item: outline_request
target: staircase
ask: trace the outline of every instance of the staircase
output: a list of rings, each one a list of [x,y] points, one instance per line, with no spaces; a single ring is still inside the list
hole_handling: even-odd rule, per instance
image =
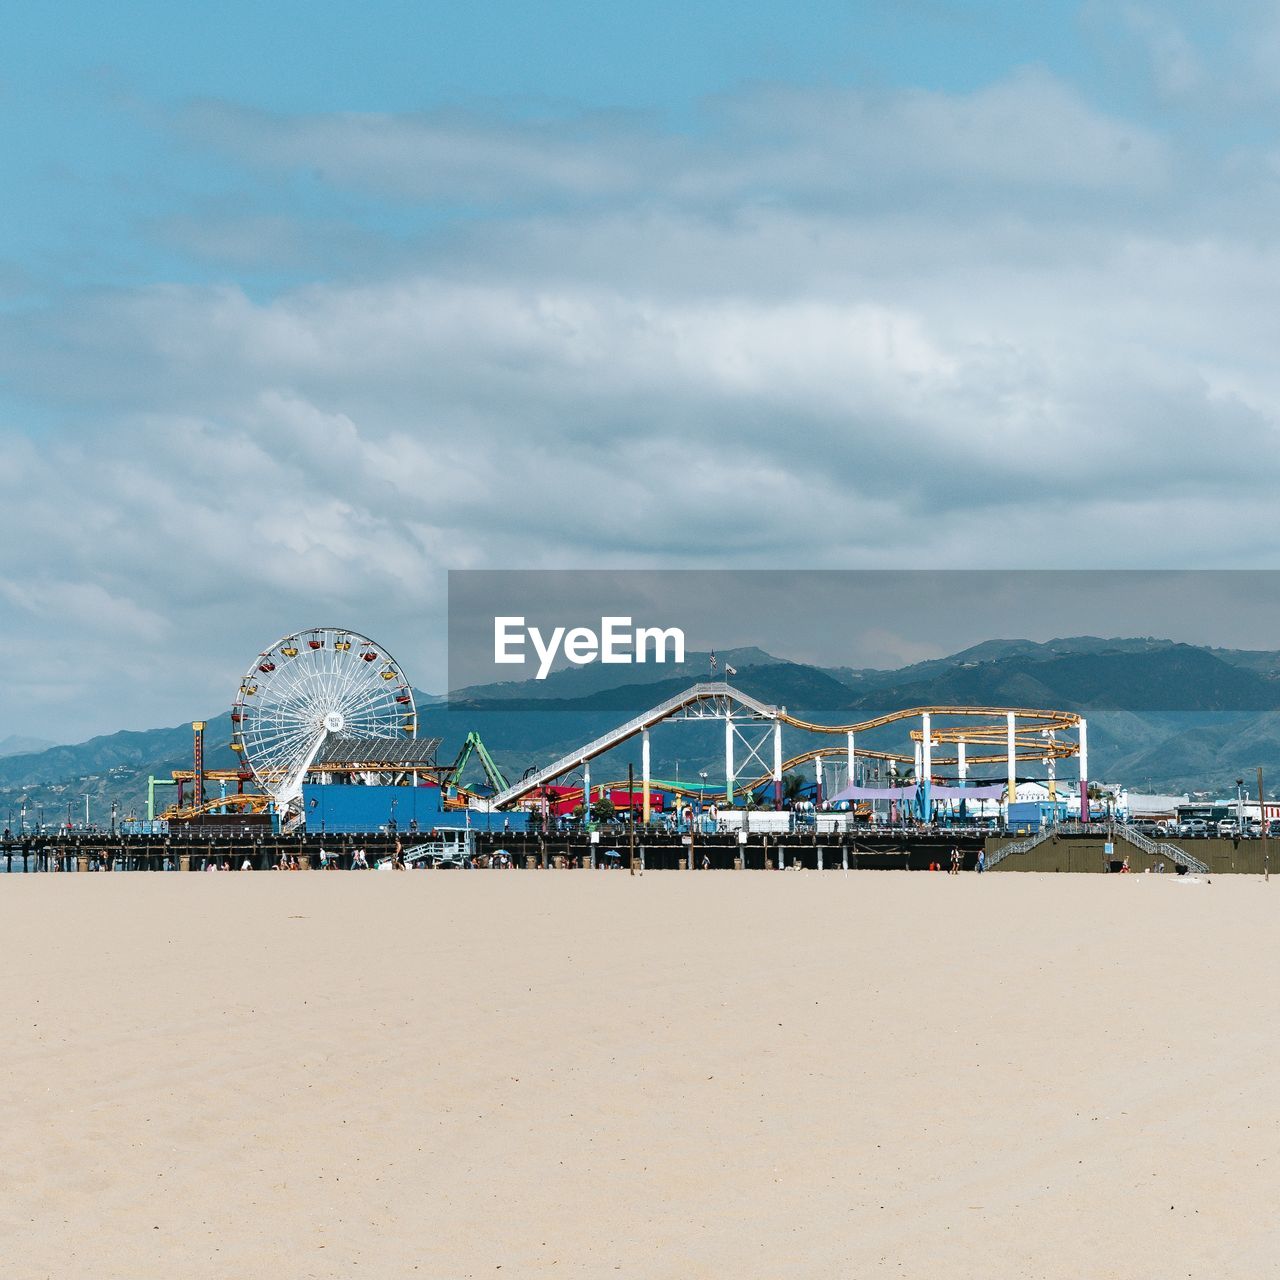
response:
[[[1207,875],[1210,870],[1209,866],[1185,850],[1166,842],[1158,842],[1138,832],[1131,830],[1124,824],[1117,824],[1112,828],[1115,834],[1149,855],[1166,858],[1180,865],[1185,866],[1188,871]]]
[[[1159,842],[1129,828],[1126,824],[1104,823],[1083,823],[1072,821],[1044,827],[1036,834],[1005,845],[991,854],[986,863],[988,871],[1009,855],[1025,853],[1053,836],[1064,835],[1090,835],[1112,840],[1118,837],[1153,857],[1164,858],[1197,874],[1210,874],[1209,866],[1189,852],[1168,842]]]
[[[1061,827],[1045,826],[1036,834],[1004,845],[990,854],[985,863],[986,870],[990,870],[1009,855],[1025,853],[1058,833]]]

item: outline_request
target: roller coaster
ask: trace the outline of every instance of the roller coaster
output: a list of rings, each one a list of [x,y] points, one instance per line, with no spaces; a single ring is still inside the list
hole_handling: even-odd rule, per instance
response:
[[[970,765],[1004,765],[1009,797],[1016,794],[1018,762],[1048,763],[1051,772],[1059,759],[1078,758],[1083,818],[1087,819],[1087,722],[1072,712],[1021,707],[937,706],[905,708],[853,723],[824,724],[790,715],[785,708],[765,703],[722,681],[696,684],[520,779],[477,806],[492,809],[505,809],[535,795],[571,771],[580,770],[584,776],[579,796],[592,796],[591,762],[633,738],[641,738],[641,787],[644,821],[649,821],[654,780],[651,774],[650,730],[666,721],[722,721],[725,727],[725,782],[716,797],[731,807],[738,798],[772,785],[775,806],[781,804],[783,774],[809,762],[817,766],[819,791],[823,761],[840,758],[852,783],[858,760],[877,760],[891,777],[897,775],[899,765],[912,769],[922,788],[925,810],[935,769],[954,769],[963,787]],[[859,746],[858,737],[897,723],[916,720],[920,723],[908,733],[913,753]],[[840,744],[818,744],[784,758],[783,727],[808,734],[843,738]],[[954,754],[935,754],[935,748],[954,746]],[[772,739],[772,762],[765,758]]]

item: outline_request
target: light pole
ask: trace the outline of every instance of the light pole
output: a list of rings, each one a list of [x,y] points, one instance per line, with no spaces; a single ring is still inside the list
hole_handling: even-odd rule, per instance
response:
[[[628,761],[628,770],[627,815],[628,842],[628,868],[631,875],[635,876],[635,836],[634,821],[635,817],[634,802],[634,764]]]
[[[85,803],[85,827],[88,828],[90,823],[90,793],[82,793]]]
[[[708,776],[707,770],[699,770],[699,776],[700,780],[698,809],[690,828],[689,863],[689,871],[695,869],[694,855],[696,826],[701,817],[703,803],[705,795],[705,787]]]
[[[1236,833],[1238,837],[1242,835],[1244,826],[1243,813],[1243,778],[1236,778],[1237,795],[1236,810]]]
[[[579,780],[582,788],[582,827],[584,831],[588,830],[590,825],[589,800],[586,789],[586,781],[584,772],[579,769],[569,770],[563,776],[563,781],[566,785],[572,782],[575,778]]]
[[[1265,881],[1269,882],[1269,851],[1267,838],[1268,832],[1268,825],[1265,804],[1262,767],[1258,765],[1257,774],[1257,785],[1259,808],[1259,830]]]

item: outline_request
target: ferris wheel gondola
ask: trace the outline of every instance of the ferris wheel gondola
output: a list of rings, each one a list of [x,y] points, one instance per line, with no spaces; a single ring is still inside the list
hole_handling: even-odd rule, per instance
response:
[[[347,629],[321,627],[286,636],[258,655],[241,681],[231,713],[232,749],[265,792],[272,796],[283,821],[300,813],[302,782],[329,738],[366,740],[416,737],[417,722],[412,690],[398,664],[384,648],[363,635]]]

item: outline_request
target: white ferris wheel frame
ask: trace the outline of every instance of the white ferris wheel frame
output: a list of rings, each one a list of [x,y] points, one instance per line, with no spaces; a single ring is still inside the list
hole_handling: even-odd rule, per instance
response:
[[[288,634],[258,654],[241,681],[232,709],[232,748],[263,791],[272,796],[280,813],[300,803],[302,781],[329,736],[362,739],[417,736],[417,713],[412,688],[398,663],[383,647],[361,633],[347,628],[320,626]]]

